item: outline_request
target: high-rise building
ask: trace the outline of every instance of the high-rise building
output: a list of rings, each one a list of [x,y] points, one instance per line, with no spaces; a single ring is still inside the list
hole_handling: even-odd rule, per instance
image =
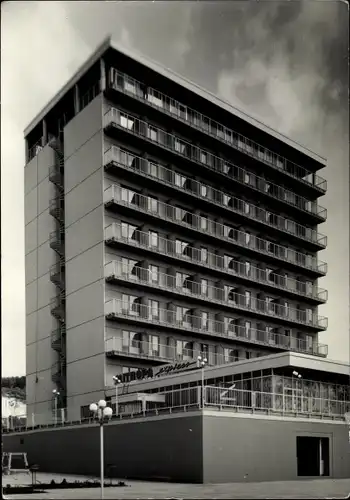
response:
[[[27,410],[43,419],[56,408],[67,408],[69,419],[80,415],[81,408],[104,396],[106,390],[113,385],[113,375],[155,365],[190,360],[203,354],[213,366],[288,350],[326,357],[327,346],[319,343],[317,334],[327,328],[327,319],[318,315],[317,307],[327,301],[327,292],[318,286],[318,279],[326,275],[327,265],[318,259],[318,252],[326,247],[327,239],[317,228],[326,218],[326,210],[317,201],[326,191],[326,182],[317,172],[325,166],[325,160],[239,111],[194,84],[140,56],[118,49],[108,38],[26,129],[25,193]]]

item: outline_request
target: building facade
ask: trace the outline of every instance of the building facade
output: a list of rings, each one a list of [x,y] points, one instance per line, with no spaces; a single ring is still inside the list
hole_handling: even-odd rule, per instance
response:
[[[111,400],[116,389],[118,393],[117,409],[112,403],[113,411],[111,421],[105,424],[105,476],[116,474],[118,478],[204,483],[263,481],[280,481],[322,477],[350,478],[350,443],[347,426],[344,416],[350,409],[349,365],[343,363],[318,359],[314,356],[296,353],[281,353],[187,371],[174,372],[154,368],[155,376],[146,378],[123,383],[107,391],[106,398]],[[20,452],[26,450],[30,461],[38,464],[42,472],[55,472],[98,476],[100,470],[98,425],[88,410],[74,421],[19,425],[3,431],[4,451]],[[121,449],[124,453],[116,453],[116,449]]]
[[[249,118],[193,84],[139,56],[119,50],[108,39],[26,129],[25,204],[27,373],[27,412],[45,420],[55,407],[67,409],[69,419],[80,415],[82,408],[104,396],[113,385],[113,375],[157,365],[206,358],[208,366],[219,365],[289,350],[325,358],[328,347],[318,342],[318,333],[327,328],[327,319],[319,316],[317,307],[327,301],[327,293],[317,283],[327,272],[327,265],[318,259],[318,252],[326,247],[327,238],[319,232],[318,225],[326,220],[326,211],[317,201],[326,192],[326,181],[316,173],[325,166],[325,160]]]

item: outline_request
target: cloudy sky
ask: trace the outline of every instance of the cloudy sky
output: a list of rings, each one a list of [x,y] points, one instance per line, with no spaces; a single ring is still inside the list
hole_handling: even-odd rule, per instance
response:
[[[19,1],[1,2],[1,33],[1,153],[2,315],[2,366],[3,376],[25,374],[25,339],[23,175],[24,157],[23,129],[78,68],[108,33],[119,43],[140,52],[192,80],[269,125],[327,158],[329,167],[320,175],[328,179],[328,194],[319,201],[328,208],[328,221],[319,228],[330,237],[328,249],[320,254],[320,258],[329,262],[329,275],[320,281],[320,286],[329,290],[329,303],[319,309],[321,314],[329,317],[329,330],[320,336],[320,341],[330,345],[329,358],[349,361],[349,207],[348,94],[348,7],[343,1],[299,1],[215,2],[23,2]]]

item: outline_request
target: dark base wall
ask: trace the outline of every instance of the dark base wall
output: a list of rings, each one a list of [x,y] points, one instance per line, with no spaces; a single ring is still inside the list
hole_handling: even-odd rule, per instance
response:
[[[346,425],[328,422],[306,421],[267,418],[221,412],[205,411],[204,416],[197,412],[187,416],[183,414],[164,417],[150,417],[145,420],[140,419],[118,423],[111,422],[105,426],[105,466],[115,465],[115,477],[134,479],[160,480],[178,482],[205,483],[298,480],[296,440],[297,436],[329,437],[330,450],[330,478],[350,478],[350,449]],[[97,425],[75,427],[53,430],[46,430],[3,436],[4,451],[27,452],[29,463],[38,463],[41,471],[99,476],[99,429]]]
[[[156,479],[167,481],[202,483],[202,419],[199,415],[161,418],[150,418],[145,421],[138,419],[132,422],[120,423],[109,422],[104,428],[105,436],[105,466],[112,464],[116,466],[113,470],[117,478]],[[29,464],[38,464],[41,472],[50,472],[99,476],[99,426],[81,426],[54,430],[44,430],[3,436],[4,452],[27,452]]]
[[[335,423],[323,421],[299,421],[295,418],[287,419],[257,418],[218,412],[207,412],[203,419],[203,454],[204,483],[259,481],[275,481],[294,480],[298,479],[297,470],[297,457],[296,436],[328,437],[330,450],[330,477],[337,478],[350,478],[350,445],[348,441],[348,430],[345,423]]]

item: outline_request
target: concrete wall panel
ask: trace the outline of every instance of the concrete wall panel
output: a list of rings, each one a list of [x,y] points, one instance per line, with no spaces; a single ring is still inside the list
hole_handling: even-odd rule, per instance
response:
[[[66,161],[83,145],[99,131],[102,129],[102,95],[99,95],[92,101],[72,120],[67,124],[64,130],[64,152]]]
[[[97,281],[103,279],[104,275],[103,264],[104,243],[101,243],[97,245],[68,261],[66,265],[66,273],[67,277],[66,282],[66,293],[69,294],[89,284]]]
[[[103,207],[100,206],[66,229],[66,260],[68,261],[79,254],[102,241],[104,237],[103,232]]]
[[[99,355],[104,352],[104,318],[101,317],[71,329],[67,330],[67,363],[70,363],[79,359],[83,359],[95,355]]]
[[[25,195],[25,225],[32,221],[36,218],[38,214],[38,210],[37,189],[35,188]]]
[[[104,293],[103,289],[104,285],[102,282],[96,282],[77,291],[69,295],[66,300],[66,325],[67,329],[78,326],[82,324],[95,319],[104,315]]]
[[[38,162],[38,183],[39,183],[49,175],[49,167],[55,163],[55,155],[54,151],[50,146],[46,145],[37,156]]]
[[[75,222],[102,204],[102,173],[100,169],[79,184],[66,195],[65,202],[65,221],[66,227],[68,227]]]
[[[176,417],[140,419],[136,422],[128,421],[121,423],[110,422],[105,428],[105,463],[115,465],[118,472],[118,478],[135,478],[147,480],[160,479],[172,481],[200,483],[202,479],[202,423],[199,415],[183,416]],[[99,475],[99,435],[97,425],[91,426],[80,426],[56,430],[38,431],[31,433],[3,436],[4,451],[20,452],[26,450],[30,463],[37,463],[42,472],[50,472],[92,475]],[[119,450],[126,450],[121,454]]]
[[[36,279],[38,275],[37,271],[37,250],[35,250],[25,256],[25,276],[26,284],[30,283]]]
[[[37,219],[35,219],[25,226],[25,250],[26,254],[34,250],[37,246],[37,229],[38,231],[37,223]]]
[[[57,291],[57,287],[50,281],[50,272],[38,278],[38,308],[42,308],[50,304],[51,298],[56,295]]]
[[[331,458],[330,471],[332,477],[350,477],[350,451],[348,442],[346,425],[321,422],[315,422],[299,421],[295,419],[288,420],[229,415],[225,417],[217,414],[212,416],[205,416],[203,423],[204,482],[209,483],[254,481],[293,480],[297,478],[296,439],[297,435],[323,436],[330,438],[330,454]]]
[[[38,161],[37,157],[35,157],[25,166],[24,171],[24,180],[25,194],[29,193],[37,184],[38,165]]]

